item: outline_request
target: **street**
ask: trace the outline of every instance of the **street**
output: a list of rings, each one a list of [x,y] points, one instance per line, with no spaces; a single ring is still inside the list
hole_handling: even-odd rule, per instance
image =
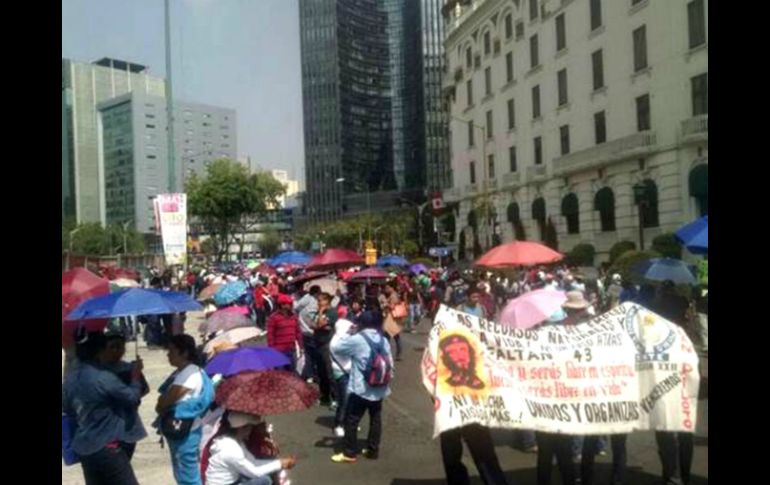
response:
[[[383,436],[379,461],[370,461],[360,456],[356,464],[334,464],[330,460],[336,442],[331,429],[333,414],[329,409],[316,406],[304,412],[271,417],[267,420],[274,425],[274,434],[283,454],[297,454],[299,464],[289,473],[293,485],[307,484],[436,485],[445,483],[438,440],[432,440],[432,404],[420,381],[419,363],[430,322],[424,319],[416,334],[402,334],[403,361],[396,363],[396,375],[392,385],[392,395],[385,401],[383,413]],[[144,372],[153,390],[142,402],[141,416],[150,435],[138,444],[133,463],[138,480],[143,484],[173,484],[168,448],[160,449],[157,435],[148,427],[153,419],[158,386],[171,371],[164,350],[147,350],[142,341],[139,349],[145,368]],[[637,432],[628,438],[628,485],[653,485],[659,478],[660,466],[653,432]],[[497,453],[510,484],[535,485],[536,455],[523,453],[511,447],[511,432],[495,431]],[[708,484],[708,435],[707,358],[701,361],[701,398],[699,402],[692,485]],[[84,484],[80,466],[66,467],[62,465],[63,485]],[[608,484],[611,456],[597,457],[597,484]],[[475,483],[482,483],[466,449],[464,460]],[[187,331],[194,334],[202,316],[192,314],[186,324]],[[364,417],[358,439],[363,442],[368,428],[368,420]],[[126,360],[133,360],[134,343],[127,345]],[[556,469],[553,484],[558,483]]]

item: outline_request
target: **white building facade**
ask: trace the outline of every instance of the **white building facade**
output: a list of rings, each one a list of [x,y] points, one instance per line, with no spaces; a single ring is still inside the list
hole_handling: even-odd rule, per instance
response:
[[[670,231],[708,212],[708,0],[448,0],[445,5],[447,71],[443,85],[451,111],[450,137],[453,188],[444,192],[445,202],[457,202],[455,238],[468,259],[498,241],[555,239],[559,250],[565,253],[579,243],[590,243],[597,249],[597,261],[604,260],[613,244],[627,240],[640,244],[640,220],[646,249],[656,235]]]

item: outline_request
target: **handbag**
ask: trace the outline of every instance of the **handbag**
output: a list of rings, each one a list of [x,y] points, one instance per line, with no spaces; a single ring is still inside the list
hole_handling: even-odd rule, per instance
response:
[[[182,440],[188,436],[192,427],[195,418],[178,418],[174,417],[174,411],[172,408],[161,417],[160,430],[161,434],[166,438],[170,440]]]
[[[408,309],[406,303],[402,301],[394,305],[391,313],[394,319],[399,319],[408,317]]]
[[[62,414],[62,457],[66,466],[70,466],[80,462],[78,455],[75,452],[72,447],[72,443],[77,427],[77,423],[74,418],[66,414]]]

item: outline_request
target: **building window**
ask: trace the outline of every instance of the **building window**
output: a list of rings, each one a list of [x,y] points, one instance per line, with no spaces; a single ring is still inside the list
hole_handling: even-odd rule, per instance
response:
[[[146,158],[149,159],[155,159],[157,158],[156,155],[147,155]]]
[[[533,119],[537,119],[541,116],[540,103],[540,92],[539,85],[537,85],[532,88],[532,101]]]
[[[560,135],[561,155],[567,155],[570,151],[569,125],[565,125],[560,127]]]
[[[147,113],[146,115],[145,113],[145,117],[148,119],[154,119],[156,115]]]
[[[469,106],[473,105],[473,94],[472,79],[466,82],[467,98],[467,106]]]
[[[530,38],[530,50],[531,68],[534,68],[539,65],[539,57],[538,40],[537,33]]]
[[[562,214],[566,220],[568,234],[579,234],[579,202],[577,197],[574,193],[570,193],[562,199]]]
[[[704,4],[703,0],[694,0],[687,4],[688,13],[689,46],[691,49],[706,43],[706,28]]]
[[[524,24],[521,20],[516,23],[516,41],[521,40],[523,39],[525,35]]]
[[[494,179],[495,177],[495,170],[494,155],[489,155],[488,158],[488,175],[489,179]]]
[[[592,55],[593,86],[594,91],[604,87],[603,66],[603,52],[601,49],[596,51]]]
[[[647,179],[642,182],[645,187],[645,193],[642,201],[641,202],[642,226],[645,228],[659,227],[658,196],[658,191],[655,182],[649,179]]]
[[[490,54],[491,52],[491,36],[489,31],[486,31],[483,37],[484,50],[484,54],[485,56]]]
[[[504,21],[505,25],[505,35],[506,39],[510,39],[513,35],[513,31],[512,14],[508,13],[510,14],[507,14]]]
[[[517,172],[517,167],[516,148],[515,146],[511,146],[510,148],[509,146],[509,162],[510,172]]]
[[[469,148],[474,146],[474,126],[472,121],[468,121],[468,146]]]
[[[492,139],[493,137],[494,130],[493,123],[493,112],[494,111],[490,110],[486,112],[486,135],[487,139]]]
[[[148,129],[154,129],[155,127],[155,125],[153,124],[147,124],[144,126]]]
[[[643,131],[650,130],[651,126],[650,121],[650,112],[649,95],[642,95],[644,96],[637,97],[636,101],[637,121],[638,131]]]
[[[470,170],[470,183],[475,185],[476,181],[475,164],[475,161],[471,161],[469,166]]]
[[[538,10],[538,1],[536,0],[530,0],[529,5],[529,20],[532,21],[538,18],[539,13]]]
[[[594,200],[594,210],[599,211],[601,230],[603,232],[616,231],[615,220],[615,205],[614,194],[611,188],[606,187],[599,190],[596,194]]]
[[[692,103],[693,107],[693,116],[708,114],[708,74],[706,73],[691,78]]]
[[[473,62],[472,55],[472,51],[471,47],[467,47],[466,50],[466,67],[470,70],[472,67]]]
[[[487,67],[486,69],[485,67],[485,93],[486,95],[490,95],[492,91],[492,84],[491,67]]]
[[[646,29],[644,25],[633,31],[634,62],[634,70],[637,72],[648,67],[647,58]]]
[[[542,141],[541,137],[534,137],[534,151],[535,165],[542,165]]]
[[[566,35],[565,18],[565,14],[563,13],[556,17],[555,21],[556,29],[556,52],[560,51],[566,47]]]
[[[509,99],[507,102],[508,127],[509,131],[515,128],[515,112],[514,99]]]
[[[591,31],[593,31],[600,27],[602,23],[601,0],[590,0],[590,19]]]
[[[595,113],[594,118],[595,132],[595,136],[596,144],[600,144],[606,142],[606,128],[605,111],[600,111],[602,112]]]
[[[513,55],[512,51],[506,54],[506,82],[512,82],[514,77]]]
[[[568,103],[567,80],[567,73],[566,68],[561,70],[557,73],[558,89],[558,101],[560,107]]]

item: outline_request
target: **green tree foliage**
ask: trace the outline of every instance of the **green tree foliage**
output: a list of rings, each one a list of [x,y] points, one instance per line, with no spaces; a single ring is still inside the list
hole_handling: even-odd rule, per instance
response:
[[[238,235],[241,235],[241,251],[244,239],[242,235],[262,216],[272,207],[278,207],[278,198],[285,193],[285,187],[266,172],[250,174],[244,166],[234,161],[220,158],[209,165],[204,176],[193,175],[187,180],[186,187],[190,214],[201,222],[211,236],[217,238],[218,257],[219,261]]]
[[[610,264],[613,264],[620,256],[626,252],[637,249],[635,243],[628,241],[620,241],[612,246],[609,257],[610,259]]]
[[[677,259],[681,259],[682,253],[682,246],[672,233],[665,233],[659,235],[652,240],[652,249],[665,257]]]
[[[124,229],[122,225],[117,224],[103,228],[99,222],[81,224],[75,227],[67,226],[62,226],[62,250],[68,250],[71,242],[73,253],[98,256],[122,254],[141,254],[145,251],[144,237],[133,228]]]
[[[624,280],[638,281],[639,277],[632,274],[631,269],[633,266],[640,262],[648,259],[660,257],[660,254],[654,251],[649,250],[641,251],[631,250],[624,253],[619,257],[615,261],[612,265],[609,272],[610,274],[619,273]]]
[[[262,257],[267,258],[274,256],[278,251],[283,240],[277,230],[271,228],[264,231],[261,235],[258,242],[260,249],[262,253]]]
[[[586,243],[582,243],[577,245],[567,254],[566,259],[567,264],[578,266],[593,266],[596,251],[593,245]]]

